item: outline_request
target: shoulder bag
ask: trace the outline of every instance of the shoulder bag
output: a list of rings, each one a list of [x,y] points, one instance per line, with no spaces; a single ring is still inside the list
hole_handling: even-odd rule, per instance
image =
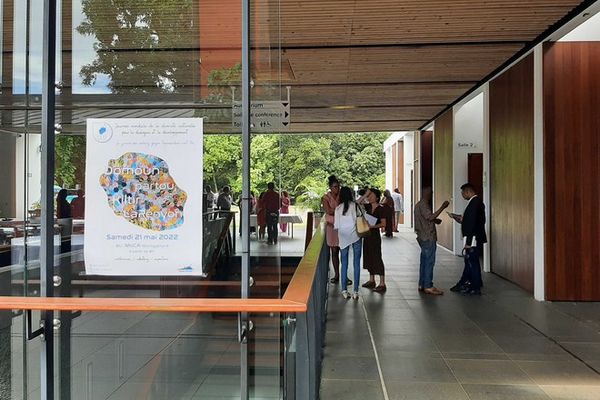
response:
[[[362,238],[370,235],[370,228],[366,219],[364,216],[365,210],[361,205],[356,204],[357,219],[356,220],[356,231],[358,236]]]

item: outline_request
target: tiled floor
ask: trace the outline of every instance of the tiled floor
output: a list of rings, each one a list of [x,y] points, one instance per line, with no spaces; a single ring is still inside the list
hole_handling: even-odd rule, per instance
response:
[[[418,270],[419,249],[411,233],[402,233],[391,239],[382,239],[388,291],[384,296],[361,288],[361,301],[344,300],[339,293],[339,286],[330,286],[325,354],[321,390],[321,400],[341,399],[472,400],[542,400],[600,400],[600,303],[540,303],[518,287],[492,274],[484,274],[484,296],[468,297],[447,291],[444,296],[435,297],[421,294],[416,290]],[[435,275],[435,285],[446,290],[454,284],[462,269],[462,259],[438,248]],[[363,283],[368,275],[362,271]]]

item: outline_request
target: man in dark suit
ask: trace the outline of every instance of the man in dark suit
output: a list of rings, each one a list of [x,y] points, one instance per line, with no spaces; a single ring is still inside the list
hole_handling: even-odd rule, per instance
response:
[[[461,193],[464,199],[469,202],[462,216],[458,216],[456,220],[461,223],[461,228],[464,248],[463,248],[465,267],[464,265],[463,273],[458,283],[449,290],[473,295],[480,295],[482,283],[481,273],[480,256],[483,252],[483,244],[487,242],[487,237],[485,231],[485,207],[482,200],[476,193],[474,187],[469,182],[461,186]]]

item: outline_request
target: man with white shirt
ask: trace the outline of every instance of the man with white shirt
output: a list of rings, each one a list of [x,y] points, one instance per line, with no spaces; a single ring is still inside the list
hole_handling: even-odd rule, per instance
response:
[[[487,242],[485,227],[486,220],[485,215],[485,207],[482,200],[476,193],[472,184],[468,183],[461,186],[461,193],[464,199],[469,201],[462,216],[456,216],[457,222],[461,223],[461,230],[463,238],[463,248],[465,267],[464,265],[463,273],[458,283],[449,290],[473,295],[480,295],[482,283],[481,272],[481,267],[479,258],[482,253],[483,248],[483,244]]]
[[[400,219],[401,213],[402,215],[404,211],[403,206],[403,197],[398,188],[395,188],[391,195],[394,202],[395,219],[394,222],[394,232],[398,232],[398,226]]]

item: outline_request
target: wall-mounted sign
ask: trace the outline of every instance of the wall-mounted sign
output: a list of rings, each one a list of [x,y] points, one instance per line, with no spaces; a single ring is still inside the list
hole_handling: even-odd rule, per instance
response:
[[[202,275],[202,225],[203,121],[199,118],[160,119],[87,119],[87,141],[84,256],[87,274],[110,275]]]
[[[253,101],[251,105],[251,117],[252,131],[257,132],[285,132],[289,131],[290,125],[290,101]],[[241,129],[242,125],[242,104],[239,102],[234,102],[232,106],[232,124],[235,129]]]
[[[457,146],[459,149],[473,149],[478,147],[476,143],[472,142],[459,142],[458,141]]]

